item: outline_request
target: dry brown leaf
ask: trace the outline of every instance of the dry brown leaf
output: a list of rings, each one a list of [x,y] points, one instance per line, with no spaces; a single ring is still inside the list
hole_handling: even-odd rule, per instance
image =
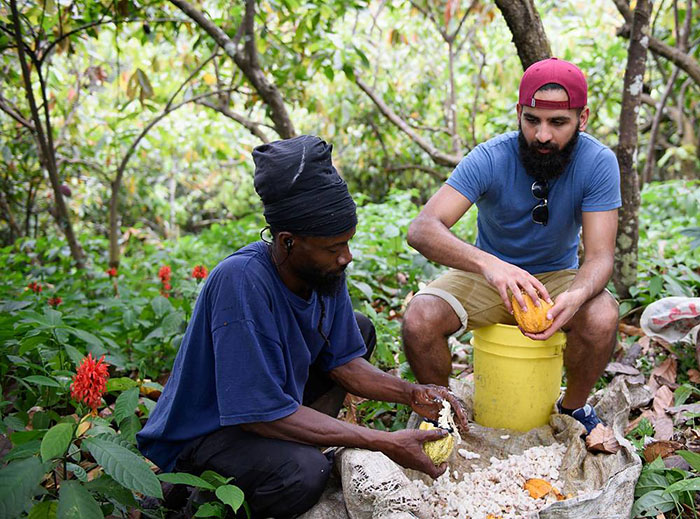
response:
[[[679,455],[671,455],[663,459],[664,465],[668,468],[674,468],[688,471],[692,471],[692,467],[688,464],[686,460]]]
[[[699,371],[695,369],[691,369],[687,372],[689,380],[689,381],[695,384],[700,384],[700,371]]]
[[[666,440],[662,440],[660,441],[654,441],[645,447],[643,453],[645,459],[649,464],[658,457],[664,458],[671,455],[677,450],[683,448],[682,443]]]
[[[662,415],[655,415],[652,421],[653,426],[655,431],[654,438],[657,440],[669,440],[673,437],[674,431],[672,418],[666,414]]]
[[[566,500],[566,499],[571,497],[571,495],[565,496],[559,492],[559,490],[555,487],[553,487],[552,490],[553,495],[556,497],[557,501],[561,501]]]
[[[523,488],[529,492],[530,496],[534,499],[538,499],[548,494],[553,489],[552,485],[548,482],[542,479],[535,478],[531,478],[524,483]]]
[[[642,351],[642,355],[646,355],[648,352],[651,346],[651,340],[648,336],[644,336],[636,343],[640,345]]]
[[[606,365],[605,371],[612,374],[619,374],[617,373],[628,375],[636,375],[640,373],[638,369],[637,369],[632,366],[628,365],[618,362],[613,362]]]
[[[668,386],[664,385],[655,390],[655,393],[652,408],[654,413],[658,415],[666,413],[666,409],[672,406],[674,400],[674,396],[672,391]]]
[[[661,386],[656,377],[662,377],[668,381],[675,383],[677,371],[677,360],[673,357],[667,357],[662,363],[654,368],[651,373],[649,378],[648,385],[652,391],[656,391]]]
[[[592,430],[586,438],[586,445],[588,450],[592,452],[599,452],[613,454],[620,450],[620,446],[614,435],[613,429],[601,423]]]
[[[486,517],[486,519],[502,519],[502,516],[497,516],[490,514],[489,513]]]
[[[645,335],[644,331],[641,328],[620,322],[618,326],[618,330],[623,333],[629,336],[633,336],[644,337]]]

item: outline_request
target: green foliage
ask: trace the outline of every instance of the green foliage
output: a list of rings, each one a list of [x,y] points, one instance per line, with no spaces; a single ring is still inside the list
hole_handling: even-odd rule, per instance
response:
[[[677,511],[679,515],[683,513],[683,506],[687,506],[690,510],[695,510],[695,494],[700,488],[700,478],[687,471],[673,468],[666,468],[661,458],[657,459],[643,467],[642,472],[635,488],[635,502],[632,509],[631,517],[655,517],[660,514],[672,511]]]

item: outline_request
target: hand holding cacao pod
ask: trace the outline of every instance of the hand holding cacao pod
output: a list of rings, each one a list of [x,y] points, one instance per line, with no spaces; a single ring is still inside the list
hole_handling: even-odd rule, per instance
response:
[[[423,449],[436,466],[439,466],[449,458],[454,446],[454,437],[450,434],[438,440],[432,441],[428,441],[423,444]],[[423,421],[418,428],[421,430],[428,430],[439,429],[429,422]]]
[[[516,321],[522,330],[531,333],[541,333],[552,325],[553,320],[547,319],[547,313],[554,305],[538,297],[540,307],[536,306],[528,294],[522,291],[522,296],[527,306],[527,312],[523,311],[520,305],[513,294],[511,297],[511,302],[513,309],[513,314]]]

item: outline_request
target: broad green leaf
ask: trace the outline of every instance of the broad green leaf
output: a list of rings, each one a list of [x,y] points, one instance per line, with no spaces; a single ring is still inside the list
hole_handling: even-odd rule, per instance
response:
[[[691,478],[682,480],[672,484],[663,491],[666,493],[671,494],[690,491],[693,492],[700,491],[700,477]]]
[[[157,476],[161,481],[173,484],[182,484],[207,490],[214,490],[215,487],[200,477],[187,473],[164,473]]]
[[[45,501],[35,504],[31,509],[28,515],[28,519],[56,519],[57,515],[58,503],[59,502],[51,500],[53,501]]]
[[[52,459],[62,457],[67,450],[71,442],[75,425],[70,423],[59,423],[48,430],[42,439],[40,452],[43,461],[46,462]]]
[[[162,321],[161,326],[163,330],[164,335],[174,335],[180,331],[184,320],[182,316],[179,312],[171,312],[164,317]]]
[[[104,474],[98,478],[89,482],[85,485],[88,490],[92,492],[96,492],[107,498],[111,498],[126,506],[136,506],[137,503],[133,493],[118,483],[108,475]]]
[[[77,348],[68,344],[64,344],[61,346],[65,349],[66,353],[76,368],[82,363],[84,356]]]
[[[67,470],[72,472],[77,479],[83,483],[87,483],[88,479],[88,475],[84,468],[77,464],[73,463],[67,463],[66,466]]]
[[[222,485],[215,490],[215,495],[224,503],[230,506],[235,513],[239,509],[244,500],[244,494],[239,488],[233,485]]]
[[[99,348],[104,348],[103,341],[93,334],[89,332],[82,330],[74,328],[68,328],[69,333],[70,333],[92,346]]]
[[[106,390],[109,392],[118,391],[124,391],[137,386],[138,382],[134,380],[127,377],[121,377],[117,378],[112,378],[108,379],[106,386]]]
[[[173,310],[172,304],[168,300],[168,299],[162,296],[157,296],[151,301],[151,305],[157,317],[161,317],[167,313]]]
[[[57,513],[57,519],[68,519],[105,518],[98,503],[86,488],[79,482],[72,480],[66,480],[61,483],[59,494],[59,501]]]
[[[673,496],[665,494],[663,490],[655,490],[645,494],[635,501],[632,510],[631,517],[647,516],[650,515],[655,516],[660,513],[666,512],[675,508],[675,504]]]
[[[225,510],[224,506],[219,503],[214,502],[212,503],[205,503],[200,506],[194,516],[194,517],[199,518],[214,517],[223,518],[224,516]]]
[[[227,478],[221,475],[214,471],[210,470],[206,470],[201,474],[201,478],[205,480],[215,487],[218,487],[222,485],[228,484],[233,478],[231,477]]]
[[[700,454],[685,450],[680,450],[675,453],[681,456],[695,471],[700,473]]]
[[[118,424],[127,417],[133,414],[138,406],[139,392],[139,387],[132,387],[119,395],[116,401],[114,409],[114,421]]]
[[[37,385],[60,388],[61,387],[60,383],[55,380],[55,379],[40,375],[31,375],[23,378],[23,380],[33,384]]]
[[[32,457],[11,463],[0,470],[0,519],[16,519],[27,507],[32,497],[41,491],[40,483],[45,473],[45,469],[38,457]]]
[[[353,280],[351,283],[354,287],[361,291],[367,300],[372,301],[373,299],[373,291],[369,284],[362,281]]]
[[[136,435],[141,429],[141,424],[139,418],[135,414],[131,414],[121,421],[119,425],[120,432],[120,436],[127,441],[133,445],[136,441]]]
[[[162,490],[159,482],[144,459],[135,454],[126,448],[101,438],[89,437],[84,439],[83,443],[99,464],[103,467],[104,471],[120,484],[134,491],[162,499]]]
[[[19,355],[23,355],[30,351],[31,351],[40,345],[46,342],[46,337],[42,335],[35,335],[37,336],[27,337],[23,338],[20,342],[21,345],[18,351]]]
[[[5,312],[10,313],[17,310],[20,310],[29,306],[31,306],[32,302],[27,300],[21,301],[23,300],[12,300],[4,303],[0,306],[0,312]]]
[[[3,463],[9,463],[10,461],[32,457],[40,453],[41,440],[33,440],[16,446],[2,458]]]

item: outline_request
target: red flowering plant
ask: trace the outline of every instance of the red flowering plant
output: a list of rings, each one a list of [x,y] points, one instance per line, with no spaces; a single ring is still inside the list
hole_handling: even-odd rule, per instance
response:
[[[59,296],[55,296],[48,299],[47,302],[50,306],[54,308],[61,304],[62,300]]]
[[[201,265],[197,265],[193,268],[192,273],[192,277],[197,280],[198,283],[202,280],[206,278],[208,275],[208,271],[205,266]]]
[[[118,276],[118,272],[116,268],[115,267],[111,267],[105,271],[107,275],[111,278],[114,278]]]
[[[95,360],[90,353],[83,360],[79,367],[70,387],[71,393],[71,397],[78,402],[83,402],[89,406],[92,410],[93,414],[96,414],[102,395],[105,394],[107,381],[109,377],[108,370],[108,365],[104,361],[104,354],[99,360]]]
[[[161,287],[161,295],[167,298],[170,296],[170,291],[172,287],[170,283],[172,270],[170,266],[166,265],[162,265],[158,272],[158,277],[160,278],[162,286]]]
[[[38,293],[42,292],[42,285],[36,282],[32,282],[27,285],[27,289],[32,291],[38,294]]]

